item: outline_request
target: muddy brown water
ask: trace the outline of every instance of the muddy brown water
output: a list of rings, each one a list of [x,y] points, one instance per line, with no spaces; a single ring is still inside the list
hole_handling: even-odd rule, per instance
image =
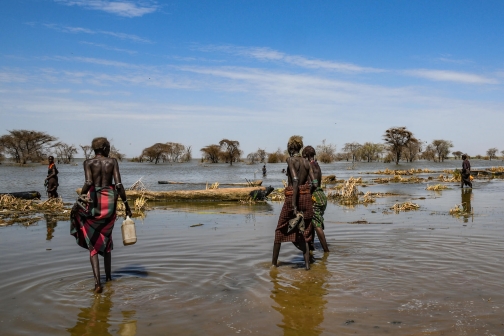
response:
[[[277,270],[270,268],[273,234],[282,203],[243,205],[224,203],[180,203],[159,205],[159,209],[149,212],[143,221],[137,220],[137,245],[122,246],[118,220],[113,236],[115,244],[112,263],[113,279],[99,295],[92,294],[93,280],[87,251],[77,246],[73,237],[69,236],[69,223],[48,218],[31,226],[12,225],[0,228],[0,335],[220,335],[237,334],[292,335],[504,335],[504,245],[503,216],[504,182],[495,181],[478,181],[471,192],[463,192],[454,184],[448,184],[452,189],[436,192],[425,190],[426,184],[393,184],[367,187],[360,190],[393,192],[401,195],[381,198],[374,204],[350,208],[330,203],[326,213],[326,235],[332,252],[324,254],[317,243],[311,271],[304,271],[302,255],[290,244],[283,244]],[[396,214],[389,209],[394,203],[410,200],[420,205],[420,210]],[[454,218],[447,211],[456,204],[469,201],[474,214]],[[378,224],[349,224],[365,222]]]

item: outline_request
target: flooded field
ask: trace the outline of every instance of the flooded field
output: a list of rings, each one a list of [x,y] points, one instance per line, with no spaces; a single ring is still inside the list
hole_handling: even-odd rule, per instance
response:
[[[447,183],[449,189],[438,192],[425,190],[427,183],[370,185],[359,190],[394,193],[371,204],[346,207],[330,202],[326,214],[326,235],[331,252],[325,255],[316,243],[315,261],[310,271],[304,271],[301,253],[291,244],[282,244],[280,267],[271,269],[270,262],[275,228],[282,204],[273,202],[253,205],[230,203],[171,203],[149,212],[144,220],[137,220],[137,245],[122,247],[118,220],[114,234],[115,246],[112,259],[113,281],[106,284],[103,294],[92,294],[93,281],[88,252],[78,246],[69,234],[69,222],[56,220],[48,216],[31,226],[13,225],[0,228],[1,275],[0,290],[0,330],[2,335],[221,335],[234,334],[299,335],[504,335],[504,244],[503,217],[504,183],[500,180],[475,180],[475,189],[462,191],[457,183]],[[188,165],[150,165],[126,163],[120,166],[126,186],[142,177],[151,188],[159,190],[180,189],[171,185],[157,185],[158,180],[194,182],[242,182],[245,178],[252,179],[259,166],[200,165],[196,162]],[[4,167],[0,167],[0,188],[6,191],[41,190],[45,167]],[[75,199],[74,189],[82,185],[82,166],[60,165],[60,193],[67,202]],[[382,164],[359,164],[356,170],[348,171],[346,162],[322,166],[324,174],[336,174],[339,180],[358,175],[366,180],[373,176],[357,173],[395,167]],[[283,176],[280,172],[284,165],[268,165],[269,173],[263,184],[279,187]],[[427,168],[439,171],[460,166],[458,160],[442,164],[414,163],[400,168]],[[396,213],[390,209],[394,203],[412,201],[420,206],[419,210]],[[464,202],[474,213],[451,217],[449,209]],[[473,162],[473,166],[490,166],[493,162]]]

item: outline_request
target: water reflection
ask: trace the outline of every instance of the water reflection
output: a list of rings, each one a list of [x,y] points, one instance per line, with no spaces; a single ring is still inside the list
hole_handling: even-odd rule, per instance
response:
[[[326,269],[326,261],[328,254],[325,254],[322,260],[313,265],[310,271],[306,272],[298,269],[273,269],[269,272],[273,283],[273,289],[270,297],[277,303],[272,308],[281,313],[283,317],[282,323],[277,326],[282,328],[285,335],[320,335],[324,330],[319,326],[324,320],[324,309],[327,302],[324,297],[328,292],[325,287],[331,273]]]
[[[46,240],[50,240],[49,241],[54,237],[53,234],[57,225],[57,219],[55,216],[47,215],[49,214],[44,214],[44,218],[46,222],[47,229],[47,233]]]
[[[473,197],[471,188],[463,188],[461,191],[461,201],[463,208],[464,213],[463,217],[463,221],[467,223],[469,218],[473,216],[473,211],[471,201]]]
[[[94,335],[113,335],[109,332],[111,316],[111,311],[113,306],[112,299],[113,291],[109,290],[100,295],[94,295],[91,307],[80,308],[81,312],[78,314],[78,318],[75,327],[67,329],[67,330],[71,336]],[[130,311],[122,311],[122,321],[119,326],[118,334],[122,336],[135,336],[137,327],[136,325],[137,321],[133,319],[137,311],[132,310]]]

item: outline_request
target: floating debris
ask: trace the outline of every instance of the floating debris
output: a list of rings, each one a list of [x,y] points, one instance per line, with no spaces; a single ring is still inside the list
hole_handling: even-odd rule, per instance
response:
[[[396,203],[391,209],[395,211],[396,213],[401,211],[405,211],[416,210],[420,208],[421,207],[417,204],[407,201],[408,202],[400,203],[401,204]]]
[[[148,190],[147,189],[147,188],[143,182],[142,183],[142,178],[144,177],[142,177],[134,183],[132,183],[134,184],[127,189],[127,190],[144,191]]]
[[[208,181],[206,185],[206,190],[209,190],[218,189],[219,185],[219,182],[216,182],[212,184],[209,187],[208,183]]]
[[[196,224],[190,225],[190,227],[197,227],[205,225],[203,224],[200,223]]]
[[[449,189],[446,185],[439,184],[435,184],[437,185],[427,186],[426,190],[438,191],[442,190]]]
[[[373,172],[366,172],[365,174],[389,175],[409,175],[425,173],[432,173],[434,172],[428,169],[414,169],[414,168],[407,170],[391,170],[387,168],[388,169],[382,170],[384,171],[380,170]]]

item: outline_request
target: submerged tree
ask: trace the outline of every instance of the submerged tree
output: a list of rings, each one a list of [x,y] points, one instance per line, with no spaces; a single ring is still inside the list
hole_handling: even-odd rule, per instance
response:
[[[218,163],[219,161],[221,151],[221,147],[218,145],[214,144],[206,146],[200,149],[203,155],[203,159],[212,163]]]
[[[222,151],[223,158],[225,159],[226,163],[229,162],[231,166],[233,162],[237,162],[239,160],[242,151],[239,148],[240,145],[238,141],[234,140],[222,139],[219,143],[220,147]]]
[[[452,148],[453,147],[453,143],[451,141],[447,140],[437,139],[439,140],[434,140],[432,141],[432,145],[437,154],[438,158],[438,162],[444,162],[444,160],[448,155],[451,147]]]
[[[361,156],[368,162],[378,159],[379,154],[383,151],[383,145],[381,144],[377,144],[369,142],[365,142],[362,146],[359,151]]]
[[[25,130],[10,130],[8,134],[0,137],[0,145],[4,150],[4,152],[12,158],[17,163],[25,164],[29,161],[39,161],[44,159],[47,155],[51,147],[54,147],[53,142],[57,140],[57,138],[44,132]]]
[[[352,142],[354,143],[345,143],[344,148],[343,146],[343,151],[348,153],[351,154],[352,162],[352,163],[355,162],[356,159],[358,155],[359,150],[361,149],[362,145],[356,142]]]
[[[389,146],[389,150],[394,154],[396,165],[399,164],[403,150],[403,148],[411,142],[418,142],[418,140],[414,137],[412,132],[405,127],[394,127],[387,129],[383,136],[384,142]]]
[[[463,152],[459,151],[455,151],[451,153],[453,154],[451,155],[453,155],[455,159],[460,159],[463,154]]]
[[[332,143],[326,144],[326,140],[324,139],[321,144],[316,147],[316,152],[317,160],[323,163],[329,163],[333,162],[336,158],[336,145],[330,144]]]
[[[76,154],[77,154],[77,150],[75,146],[73,145],[69,145],[65,143],[61,142],[58,142],[58,143],[54,145],[55,154],[58,160],[58,162],[62,162],[64,164],[69,164],[73,161],[75,153]]]
[[[412,162],[418,158],[421,154],[423,148],[422,147],[423,144],[421,140],[416,140],[418,141],[409,141],[403,148],[403,155],[405,158],[407,162]]]
[[[90,158],[93,154],[93,151],[91,146],[89,145],[79,145],[81,148],[84,154],[86,160]]]
[[[491,148],[486,151],[488,152],[486,152],[489,157],[490,162],[493,159],[491,158],[496,158],[496,154],[498,151],[498,149],[496,148]]]
[[[286,162],[287,155],[279,148],[278,148],[276,152],[266,154],[268,155],[267,162],[270,163],[279,163]]]

